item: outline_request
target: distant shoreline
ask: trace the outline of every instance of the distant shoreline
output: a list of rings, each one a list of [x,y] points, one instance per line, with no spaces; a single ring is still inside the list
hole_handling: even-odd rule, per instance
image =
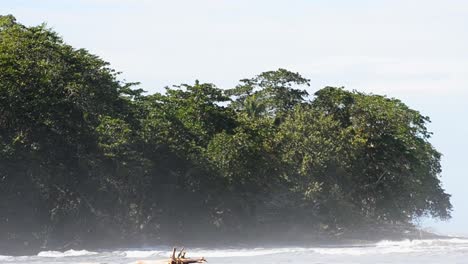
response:
[[[70,243],[61,247],[28,247],[27,242],[22,245],[5,245],[5,241],[0,241],[0,255],[19,256],[34,256],[43,251],[57,251],[64,252],[71,249],[76,250],[101,251],[114,250],[119,250],[125,248],[150,248],[164,245],[170,247],[170,245],[175,245],[196,248],[218,248],[222,247],[237,248],[280,247],[289,246],[328,246],[360,244],[368,244],[375,243],[386,240],[392,241],[413,240],[448,239],[468,239],[461,236],[452,236],[436,234],[413,227],[407,227],[403,229],[397,229],[396,226],[392,227],[387,226],[385,227],[372,228],[365,231],[361,229],[351,230],[337,234],[310,232],[306,233],[286,232],[280,232],[273,234],[263,234],[263,236],[250,237],[238,238],[234,239],[230,238],[223,239],[219,238],[210,240],[199,239],[187,240],[183,243],[179,241],[166,241],[164,244],[162,241],[145,243],[131,243],[127,244],[123,243],[114,244],[108,243],[94,244],[96,245]]]

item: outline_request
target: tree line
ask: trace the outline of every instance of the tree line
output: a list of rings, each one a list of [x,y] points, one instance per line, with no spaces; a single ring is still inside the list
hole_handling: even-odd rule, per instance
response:
[[[326,87],[309,94],[309,80],[297,73],[282,69],[264,72],[240,81],[234,88],[222,89],[210,83],[195,82],[167,87],[163,93],[150,94],[139,88],[139,84],[120,81],[118,73],[107,62],[83,49],[76,49],[65,43],[57,33],[43,25],[29,27],[18,23],[12,15],[0,16],[0,238],[5,243],[26,241],[43,247],[61,241],[99,241],[107,239],[119,241],[162,241],[171,236],[185,238],[193,234],[244,234],[249,231],[298,225],[308,230],[325,230],[330,233],[344,228],[351,229],[365,224],[408,223],[425,215],[447,220],[451,215],[450,195],[444,192],[439,179],[441,154],[428,142],[432,134],[427,129],[429,118],[395,98],[346,90],[341,87]]]

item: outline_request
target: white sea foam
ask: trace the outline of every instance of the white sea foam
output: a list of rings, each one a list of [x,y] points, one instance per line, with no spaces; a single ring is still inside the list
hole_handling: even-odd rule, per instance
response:
[[[229,259],[244,258],[240,262],[252,264],[277,262],[275,263],[285,263],[295,259],[321,261],[325,263],[352,260],[353,263],[375,263],[379,260],[388,260],[395,261],[390,263],[421,263],[422,258],[426,264],[433,263],[465,263],[458,260],[463,259],[468,259],[468,239],[453,238],[451,239],[414,240],[390,241],[386,240],[371,244],[345,245],[301,247],[253,248],[222,248],[216,249],[194,248],[188,249],[189,257],[204,257],[216,263],[216,258],[224,258]],[[24,256],[20,257],[6,256],[0,256],[0,263],[20,263],[24,264],[37,263],[58,263],[62,264],[77,263],[138,263],[159,263],[170,256],[171,252],[168,247],[154,247],[156,248],[133,249],[125,249],[117,251],[97,252],[82,250],[69,250],[64,252],[54,251],[47,251],[41,252],[36,256]],[[294,261],[290,263],[305,263]],[[414,260],[406,262],[406,259]]]
[[[37,256],[40,257],[56,258],[69,257],[86,256],[95,255],[99,254],[97,252],[93,252],[85,250],[74,250],[72,249],[64,252],[56,251],[45,251],[39,252]]]
[[[428,252],[435,253],[440,252],[444,253],[448,251],[464,251],[468,250],[468,239],[462,239],[454,238],[452,239],[444,239],[422,240],[406,240],[396,241],[384,240],[372,245],[372,244],[360,246],[348,247],[326,248],[319,248],[312,250],[315,252],[320,254],[341,255],[376,255],[383,254]]]
[[[292,247],[290,248],[265,248],[243,249],[230,249],[208,250],[198,249],[190,250],[191,255],[197,256],[210,257],[239,257],[258,256],[276,254],[285,253],[289,253],[302,252],[312,250],[308,248],[296,247]]]
[[[311,250],[307,248],[301,248],[298,247],[294,248],[276,248],[270,249],[264,248],[242,249],[216,249],[212,250],[204,249],[190,249],[190,257],[239,257],[258,256],[275,254],[286,253],[301,252]],[[126,251],[115,251],[112,253],[122,255],[128,258],[138,258],[163,257],[169,257],[171,253],[170,251],[152,250],[130,250]]]
[[[452,239],[418,240],[410,240],[394,241],[384,240],[374,244],[346,246],[314,247],[293,247],[271,248],[235,249],[190,249],[190,256],[198,257],[217,258],[248,257],[263,256],[268,255],[306,252],[314,254],[325,255],[347,255],[351,256],[374,255],[401,253],[407,253],[430,252],[434,253],[452,251],[461,251],[468,250],[468,239],[462,239],[454,238]],[[138,258],[169,257],[170,251],[152,250],[133,250],[131,251],[113,252],[123,255],[128,258]]]
[[[131,262],[128,264],[166,264],[169,262],[166,260],[143,260]]]
[[[386,240],[373,244],[346,246],[318,247],[299,247],[277,248],[234,249],[210,250],[195,249],[190,251],[192,255],[208,257],[243,257],[269,255],[275,254],[290,253],[310,252],[323,255],[350,255],[354,256],[367,255],[374,255],[400,253],[432,252],[432,253],[452,251],[464,251],[468,250],[468,239],[451,238],[451,239],[417,240],[412,240],[392,241]]]
[[[202,249],[198,248],[189,250],[190,256],[188,257],[207,257],[211,258],[224,257],[241,257],[258,256],[275,254],[288,253],[303,252],[313,250],[310,248],[293,247],[289,248],[264,248],[242,249]],[[152,250],[129,250],[125,251],[115,251],[112,253],[124,256],[128,258],[140,258],[142,259],[155,257],[168,258],[171,253],[170,251]]]
[[[115,251],[112,253],[117,254],[125,256],[123,257],[132,258],[140,258],[159,257],[168,257],[170,252],[158,250],[128,250],[126,251]]]
[[[468,247],[468,239],[453,238],[449,239],[442,239],[420,240],[411,240],[393,241],[389,241],[385,240],[380,242],[376,244],[377,248],[408,248],[416,250],[423,250],[430,249],[434,250],[451,248],[458,249],[463,249]]]

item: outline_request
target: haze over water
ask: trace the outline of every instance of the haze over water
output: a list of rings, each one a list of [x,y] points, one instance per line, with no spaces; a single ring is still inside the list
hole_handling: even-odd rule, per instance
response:
[[[189,257],[195,257],[205,256],[210,264],[223,263],[223,264],[234,263],[252,264],[293,263],[339,263],[343,264],[354,263],[435,263],[468,263],[468,239],[451,238],[453,239],[423,240],[383,241],[371,244],[358,244],[342,246],[333,246],[257,248],[247,249],[243,248],[205,249],[201,248],[195,249],[188,248]],[[158,248],[134,249],[125,249],[114,251],[98,251],[94,252],[83,250],[71,250],[63,252],[49,251],[40,252],[37,256],[23,256],[19,257],[5,256],[0,256],[0,263],[41,264],[49,263],[54,264],[92,264],[115,263],[128,264],[143,261],[148,264],[165,263],[164,259],[170,255],[170,247],[156,247]]]

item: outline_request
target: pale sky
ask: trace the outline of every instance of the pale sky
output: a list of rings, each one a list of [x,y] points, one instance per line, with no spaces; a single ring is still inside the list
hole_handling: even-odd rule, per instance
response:
[[[35,25],[44,22],[62,35],[66,42],[78,48],[84,48],[110,62],[112,67],[121,72],[127,81],[141,81],[143,89],[151,92],[160,91],[167,85],[193,82],[196,78],[203,82],[211,82],[223,88],[230,88],[240,79],[280,67],[299,72],[311,80],[310,94],[325,85],[338,86],[399,98],[412,107],[431,117],[434,136],[431,142],[444,154],[442,180],[445,188],[451,194],[454,207],[453,220],[442,223],[424,220],[424,225],[443,233],[468,235],[468,180],[464,169],[467,164],[468,134],[468,38],[468,0],[391,0],[387,1],[343,0],[175,0],[170,1],[130,0],[0,0],[0,14],[13,14],[22,24]]]

